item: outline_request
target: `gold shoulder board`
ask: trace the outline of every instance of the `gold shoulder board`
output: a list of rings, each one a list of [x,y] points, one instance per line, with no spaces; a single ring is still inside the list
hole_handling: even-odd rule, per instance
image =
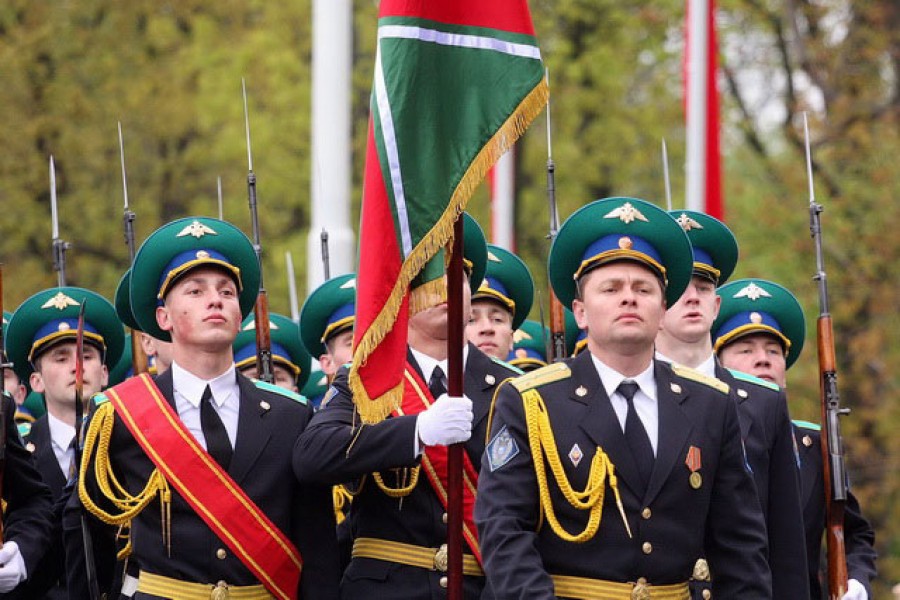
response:
[[[673,364],[672,367],[674,373],[679,376],[700,383],[717,390],[725,394],[729,393],[730,388],[728,384],[716,378],[704,375],[693,369],[680,365]]]
[[[511,384],[521,393],[547,384],[568,378],[571,374],[569,367],[564,363],[559,362],[551,364],[511,380]]]

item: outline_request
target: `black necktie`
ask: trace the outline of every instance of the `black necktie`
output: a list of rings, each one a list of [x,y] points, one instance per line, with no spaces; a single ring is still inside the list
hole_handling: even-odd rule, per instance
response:
[[[200,405],[201,411],[201,426],[206,442],[208,452],[226,471],[229,467],[233,450],[224,424],[212,404],[212,393],[208,384],[202,396]]]
[[[436,365],[433,371],[428,384],[430,392],[434,400],[437,400],[439,397],[447,392],[444,373],[440,366]]]
[[[649,482],[655,459],[651,443],[646,430],[636,411],[634,404],[634,395],[640,387],[634,382],[622,381],[617,390],[627,401],[627,413],[624,431],[625,437],[637,465],[645,487]]]

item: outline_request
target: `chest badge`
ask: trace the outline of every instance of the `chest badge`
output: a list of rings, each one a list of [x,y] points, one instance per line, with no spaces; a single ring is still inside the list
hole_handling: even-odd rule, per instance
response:
[[[699,471],[702,467],[701,454],[701,449],[695,446],[690,446],[686,458],[685,463],[690,472],[689,481],[690,486],[694,489],[699,489],[702,485],[702,477]]]
[[[584,456],[582,451],[576,442],[572,447],[568,454],[568,458],[576,469]]]

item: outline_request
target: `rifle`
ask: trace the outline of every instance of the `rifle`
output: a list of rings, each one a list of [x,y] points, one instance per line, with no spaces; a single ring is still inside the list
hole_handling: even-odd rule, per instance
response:
[[[828,305],[827,278],[825,273],[820,215],[824,208],[815,199],[807,114],[803,112],[805,147],[809,189],[810,232],[814,241],[816,256],[816,273],[813,279],[818,283],[819,315],[817,322],[817,343],[820,377],[820,389],[823,429],[821,439],[823,462],[826,514],[826,534],[829,598],[838,600],[846,593],[848,582],[844,537],[844,513],[848,490],[840,428],[839,417],[850,413],[849,408],[841,408],[837,384],[835,350],[832,321]]]
[[[58,287],[64,287],[66,284],[65,267],[65,254],[70,244],[59,238],[56,180],[55,165],[53,156],[51,155],[49,161],[51,204],[52,251],[53,257],[53,268],[57,273]]]
[[[324,281],[330,280],[330,272],[329,241],[329,235],[326,229],[324,227],[320,235],[321,245],[321,255],[323,266],[323,273]]]
[[[248,160],[248,197],[253,233],[253,246],[260,265],[260,279],[259,290],[254,311],[257,354],[257,379],[269,383],[274,383],[274,374],[272,358],[269,314],[267,293],[263,284],[262,265],[262,253],[257,206],[256,187],[256,178],[253,168],[247,98],[245,81],[242,77],[242,84],[243,102]]]
[[[129,265],[133,264],[135,255],[135,247],[134,224],[136,214],[130,209],[127,184],[127,177],[125,164],[124,147],[121,122],[118,122],[118,135],[124,200],[123,219],[124,239],[129,251]],[[135,376],[148,371],[148,359],[141,343],[139,330],[132,330],[131,340],[132,358],[132,367]]]
[[[552,347],[548,355],[548,362],[555,362],[560,361],[566,357],[565,320],[564,308],[550,285],[549,293],[550,323]],[[547,118],[547,145],[548,151],[547,168],[547,192],[549,212],[549,233],[547,237],[552,245],[558,232],[559,222],[555,191],[555,164],[552,157],[552,148],[550,102],[549,95],[546,110]],[[549,89],[549,70],[545,70],[546,76]]]
[[[80,468],[83,451],[83,441],[82,437],[84,416],[83,385],[84,364],[83,357],[85,299],[81,303],[76,334],[75,361],[75,445],[74,443],[76,469]],[[98,600],[100,596],[99,587],[94,559],[92,539],[86,516],[82,507],[80,521],[85,558],[88,589],[92,600]]]
[[[6,463],[6,454],[7,432],[6,427],[8,415],[5,410],[5,369],[13,366],[7,362],[4,343],[2,323],[0,325],[0,498],[2,498],[3,482]],[[2,265],[0,265],[0,316],[3,311],[2,292]],[[0,518],[0,545],[2,545],[3,539],[3,522]]]

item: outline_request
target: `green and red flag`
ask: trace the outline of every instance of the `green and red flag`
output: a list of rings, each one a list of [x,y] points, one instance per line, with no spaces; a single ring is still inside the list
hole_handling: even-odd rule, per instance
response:
[[[543,66],[526,0],[381,0],[379,13],[377,50],[371,100],[361,221],[353,363],[350,372],[350,387],[363,422],[379,422],[401,403],[406,356],[409,283],[429,260],[451,240],[453,225],[487,171],[524,131],[547,102],[548,92]]]

